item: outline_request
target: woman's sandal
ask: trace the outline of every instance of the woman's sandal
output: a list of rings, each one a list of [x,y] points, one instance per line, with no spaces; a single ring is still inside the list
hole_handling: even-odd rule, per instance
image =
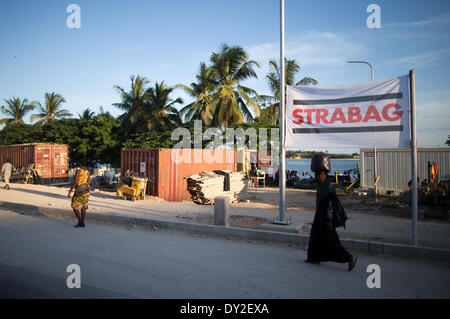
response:
[[[350,265],[349,263],[348,271],[350,271],[354,268],[358,258],[358,256],[351,256],[353,257],[353,261]]]

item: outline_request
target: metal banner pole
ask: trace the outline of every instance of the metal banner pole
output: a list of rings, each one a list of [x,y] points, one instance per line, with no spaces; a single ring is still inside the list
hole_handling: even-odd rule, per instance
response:
[[[375,199],[377,202],[377,185],[376,183],[378,175],[377,168],[377,149],[375,146],[373,155],[374,159],[374,191]],[[374,69],[371,63],[370,63],[366,61],[347,61],[347,63],[359,63],[366,64],[370,67],[371,75],[371,81],[373,85],[374,79]]]
[[[413,68],[409,73],[410,85],[410,92],[411,114],[411,165],[412,187],[411,201],[412,213],[412,241],[414,246],[419,246],[418,231],[418,205],[417,182],[417,150],[416,127],[416,114],[415,91],[415,72]]]
[[[280,150],[279,173],[280,202],[279,207],[279,219],[273,221],[273,223],[286,225],[291,223],[286,221],[285,212],[285,186],[286,182],[285,165],[285,147],[284,145],[285,137],[285,72],[284,41],[285,43],[284,34],[284,0],[280,0],[280,122],[279,120],[280,128]]]

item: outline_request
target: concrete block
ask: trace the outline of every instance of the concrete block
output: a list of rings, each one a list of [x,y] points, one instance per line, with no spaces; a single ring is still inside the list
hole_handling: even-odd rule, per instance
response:
[[[229,217],[231,199],[228,197],[216,197],[214,200],[214,225],[230,227],[230,219]]]

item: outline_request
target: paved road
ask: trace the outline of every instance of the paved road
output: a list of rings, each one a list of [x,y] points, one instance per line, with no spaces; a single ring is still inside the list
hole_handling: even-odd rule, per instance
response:
[[[175,232],[143,230],[104,225],[88,224],[85,229],[73,228],[73,222],[26,216],[0,209],[0,297],[49,298],[450,298],[450,270],[448,266],[418,261],[382,258],[360,255],[355,271],[347,272],[344,264],[325,263],[321,265],[310,265],[303,262],[307,253],[303,250],[277,246],[193,236]],[[66,267],[70,264],[78,264],[81,268],[81,289],[70,289],[66,287],[67,272]],[[367,274],[366,267],[370,264],[378,264],[381,268],[381,289],[369,289],[366,284]]]

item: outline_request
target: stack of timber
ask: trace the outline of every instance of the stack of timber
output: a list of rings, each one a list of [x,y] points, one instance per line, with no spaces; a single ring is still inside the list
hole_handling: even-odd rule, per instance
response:
[[[230,186],[229,191],[225,191],[225,176],[217,174],[213,172],[204,172],[192,175],[187,178],[187,184],[188,190],[191,195],[194,202],[198,204],[210,205],[214,203],[214,198],[221,196],[226,196],[230,197],[232,202],[238,200],[245,195],[248,189],[248,182],[245,178],[245,173],[241,172],[221,171],[224,172],[229,173],[230,178],[229,185]]]
[[[10,178],[10,182],[17,183],[27,184],[31,184],[36,183],[41,184],[40,176],[39,176],[37,172],[34,168],[34,164],[30,164],[23,167],[17,168]]]

